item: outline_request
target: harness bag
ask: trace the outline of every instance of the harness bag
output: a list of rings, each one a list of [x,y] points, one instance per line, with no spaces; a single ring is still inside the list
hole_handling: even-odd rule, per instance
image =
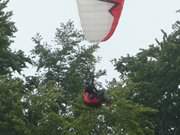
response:
[[[84,90],[83,93],[83,100],[84,104],[91,106],[100,106],[102,102],[102,101],[97,95],[93,95]]]

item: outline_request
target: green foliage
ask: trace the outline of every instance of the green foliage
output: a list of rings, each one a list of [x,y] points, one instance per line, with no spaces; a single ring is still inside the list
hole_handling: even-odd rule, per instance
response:
[[[26,120],[28,124],[27,125],[30,130],[31,128],[31,134],[44,135],[55,135],[63,132],[62,128],[66,125],[66,120],[61,116],[62,112],[60,111],[64,109],[64,106],[60,103],[63,103],[63,97],[61,91],[54,82],[50,82],[45,85],[40,85],[35,89],[28,91],[25,97],[24,96],[25,103],[24,101],[25,107],[24,109],[26,110],[25,115]]]
[[[121,77],[124,78],[126,86],[131,89],[131,93],[129,94],[129,98],[137,102],[146,106],[152,107],[158,110],[160,112],[156,116],[156,123],[155,121],[156,129],[156,135],[175,135],[179,134],[180,126],[179,128],[180,123],[179,119],[180,115],[179,104],[180,106],[180,89],[179,91],[180,78],[180,24],[178,20],[173,26],[174,31],[168,36],[162,29],[163,36],[163,40],[164,41],[160,42],[156,39],[158,46],[150,45],[148,49],[143,49],[135,56],[131,56],[123,57],[119,60],[115,60],[115,66],[117,70],[121,73]]]
[[[10,21],[10,17],[12,16],[12,12],[6,12],[4,11],[7,6],[7,3],[10,1],[8,0],[0,0],[0,42],[1,50],[0,48],[1,52],[3,49],[7,49],[10,44],[13,41],[9,38],[12,38],[14,33],[15,31],[16,33],[16,28],[14,24],[14,22]]]
[[[14,34],[17,30],[14,24],[15,23],[11,21],[12,12],[5,11],[5,10],[7,6],[7,2],[8,4],[9,0],[0,0],[0,74],[2,75],[10,73],[13,71],[21,72],[22,68],[26,67],[26,62],[30,62],[30,59],[26,57],[22,51],[12,52],[13,51],[9,48],[10,44],[14,41],[12,39]]]
[[[153,135],[153,127],[152,122],[146,117],[149,115],[153,115],[156,111],[150,108],[146,108],[141,105],[136,104],[131,101],[126,99],[127,97],[124,96],[124,91],[121,86],[111,89],[109,95],[112,95],[111,96],[113,100],[111,105],[109,106],[103,106],[100,108],[94,108],[85,106],[80,110],[77,105],[73,107],[75,108],[75,114],[77,114],[76,119],[73,123],[74,127],[73,128],[78,131],[79,131],[79,134],[94,135],[108,135],[106,134],[113,135],[127,135],[125,134],[134,135]]]
[[[0,134],[5,135],[29,135],[29,131],[24,120],[23,113],[23,105],[21,101],[22,98],[24,93],[24,90],[22,82],[18,79],[13,79],[8,77],[2,76],[0,76],[0,116]]]
[[[32,51],[37,59],[36,63],[38,71],[40,70],[43,71],[44,77],[44,82],[46,82],[50,80],[57,82],[59,86],[63,88],[65,93],[70,96],[71,96],[82,90],[83,80],[87,79],[90,73],[89,72],[93,69],[95,64],[97,61],[94,55],[93,54],[96,50],[98,47],[97,45],[85,46],[84,43],[84,37],[82,33],[74,28],[74,24],[70,21],[66,23],[68,24],[61,24],[60,28],[57,28],[57,31],[55,37],[55,42],[52,49],[47,43],[42,43],[42,38],[39,34],[34,38],[33,39],[36,44],[36,48]]]
[[[70,21],[65,24],[61,24],[60,28],[58,28],[55,37],[55,44],[53,48],[47,43],[42,41],[42,37],[38,34],[33,40],[37,45],[33,51],[34,58],[36,58],[34,62],[37,67],[38,72],[42,72],[39,77],[27,77],[26,88],[31,91],[27,97],[28,101],[27,107],[28,109],[27,118],[30,124],[29,128],[33,127],[33,134],[38,134],[42,135],[51,134],[55,135],[59,133],[63,135],[77,135],[81,134],[88,135],[112,135],[119,134],[123,135],[127,134],[132,135],[154,135],[152,123],[147,117],[147,115],[152,115],[156,112],[149,108],[134,103],[127,99],[126,93],[121,86],[113,87],[109,91],[113,99],[112,107],[104,106],[100,108],[94,108],[85,106],[82,100],[83,80],[90,79],[94,74],[98,77],[104,74],[104,70],[94,73],[95,65],[98,61],[93,54],[97,50],[98,46],[96,45],[87,45],[81,32],[76,30],[73,23]]]

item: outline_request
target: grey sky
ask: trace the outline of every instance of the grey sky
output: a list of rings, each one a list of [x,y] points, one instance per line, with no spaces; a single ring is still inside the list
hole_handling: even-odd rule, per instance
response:
[[[176,10],[180,8],[180,0],[125,0],[125,4],[121,19],[117,29],[114,34],[112,38],[106,42],[100,44],[100,48],[97,53],[97,55],[102,57],[102,62],[96,67],[103,69],[103,68],[107,69],[108,73],[108,78],[117,77],[116,72],[113,71],[113,67],[109,61],[114,58],[118,58],[123,55],[126,55],[127,53],[134,54],[141,48],[147,48],[149,44],[154,43],[154,39],[157,38],[161,39],[161,35],[160,29],[164,29],[165,31],[170,32],[172,23],[174,23],[178,18],[180,21],[180,14],[176,14]],[[76,0],[11,0],[9,4],[9,9],[14,11],[14,15],[12,19],[16,22],[18,30],[13,48],[16,49],[21,49],[27,52],[32,49],[34,45],[31,40],[35,33],[40,32],[44,36],[45,40],[50,41],[54,38],[55,29],[59,26],[60,22],[65,22],[70,19],[75,21],[77,28],[81,28],[77,9]]]

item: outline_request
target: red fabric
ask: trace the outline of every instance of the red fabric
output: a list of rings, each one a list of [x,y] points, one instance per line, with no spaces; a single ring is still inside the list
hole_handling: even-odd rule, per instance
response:
[[[91,100],[90,95],[88,92],[84,91],[83,94],[83,100],[86,105],[95,106],[100,106],[101,105],[101,101],[102,100],[98,99],[95,95]]]
[[[112,9],[111,12],[114,18],[111,28],[111,30],[109,32],[102,41],[105,41],[109,39],[113,34],[118,24],[120,16],[121,15],[124,3],[124,0],[112,0],[112,2],[118,3],[117,7],[116,5],[115,8]]]

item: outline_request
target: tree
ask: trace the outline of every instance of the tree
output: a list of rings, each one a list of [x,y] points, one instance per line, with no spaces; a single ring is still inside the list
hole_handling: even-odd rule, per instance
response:
[[[82,91],[83,87],[83,81],[93,74],[94,66],[97,61],[94,55],[93,54],[96,50],[98,47],[97,45],[93,45],[89,46],[88,45],[84,45],[85,39],[84,41],[84,36],[80,31],[76,30],[72,21],[70,21],[66,23],[68,24],[61,24],[60,28],[57,28],[57,31],[55,35],[55,42],[52,48],[46,43],[42,44],[42,38],[38,33],[37,36],[32,40],[36,43],[36,47],[33,51],[34,55],[37,59],[36,63],[38,71],[42,71],[44,77],[43,82],[51,81],[55,81],[59,86],[63,88],[65,93],[70,96],[74,95],[74,96],[80,91]]]
[[[10,11],[5,11],[5,7],[6,8],[9,1],[10,0],[0,0],[0,64],[0,74],[4,75],[5,74],[11,73],[12,71],[16,71],[20,73],[22,69],[22,68],[26,67],[26,62],[30,62],[30,59],[29,59],[25,56],[23,51],[20,50],[18,51],[13,52],[9,47],[13,41],[12,39],[14,36],[14,34],[17,30],[15,26],[13,21],[11,21],[12,12]]]
[[[122,86],[108,88],[113,99],[113,105],[110,107],[103,106],[100,108],[91,108],[83,104],[81,95],[83,88],[83,81],[94,76],[98,77],[106,73],[102,70],[94,74],[95,65],[98,60],[93,54],[99,46],[95,45],[88,45],[88,43],[84,41],[84,37],[82,33],[75,29],[73,22],[70,21],[65,24],[61,24],[60,28],[58,28],[55,37],[55,43],[56,47],[51,48],[45,41],[43,44],[42,38],[39,33],[33,40],[36,44],[33,54],[35,59],[35,63],[39,73],[41,70],[40,76],[27,78],[27,88],[31,91],[29,96],[27,96],[29,101],[27,105],[28,107],[27,119],[32,119],[33,123],[29,121],[33,126],[29,127],[35,127],[34,134],[47,134],[51,133],[54,135],[59,133],[67,135],[69,134],[73,135],[78,134],[94,135],[99,134],[105,135],[107,134],[112,135],[116,134],[143,135],[153,135],[153,127],[150,120],[147,119],[147,115],[153,114],[154,110],[142,106],[134,103],[132,101],[128,100],[123,91]],[[50,109],[54,107],[57,109]],[[48,86],[52,83],[51,87]],[[36,94],[31,94],[35,92]],[[40,127],[40,132],[38,132]],[[54,97],[54,99],[50,97]]]
[[[29,135],[29,131],[26,126],[26,124],[23,113],[23,104],[21,100],[22,100],[24,92],[24,88],[23,83],[20,79],[12,77],[12,72],[16,71],[20,73],[22,70],[22,68],[26,67],[26,62],[30,62],[30,59],[24,55],[24,52],[20,50],[19,51],[15,51],[13,52],[10,48],[11,43],[12,45],[14,34],[17,30],[15,26],[13,21],[11,21],[12,12],[6,10],[7,5],[9,1],[7,0],[0,0],[0,87],[0,134],[7,135]]]
[[[40,85],[40,83],[36,89],[29,89],[27,86],[29,85],[26,85],[27,92],[24,96],[24,110],[26,110],[24,116],[27,123],[27,125],[26,125],[30,131],[31,135],[35,134],[38,135],[55,135],[62,134],[64,133],[66,129],[65,127],[68,122],[65,117],[64,118],[62,114],[66,113],[61,111],[65,108],[61,103],[63,103],[63,97],[62,92],[58,86],[53,82],[49,82],[46,84]]]
[[[75,119],[72,123],[73,129],[79,133],[77,134],[97,135],[101,134],[102,135],[117,135],[115,134],[122,135],[154,135],[153,128],[154,128],[150,119],[147,118],[152,115],[156,112],[156,111],[152,109],[135,103],[127,99],[126,92],[120,85],[115,87],[109,88],[109,95],[111,95],[112,99],[112,105],[110,106],[103,106],[100,108],[93,108],[85,106],[80,105],[78,106],[74,106]],[[81,110],[78,109],[80,108]]]
[[[0,117],[0,134],[5,135],[29,135],[30,132],[26,125],[23,112],[25,111],[23,107],[23,102],[21,102],[22,98],[24,94],[24,90],[23,83],[20,79],[13,79],[9,77],[4,76],[0,76]]]
[[[67,97],[64,97],[63,90],[54,82],[50,82],[45,84],[41,84],[32,91],[27,90],[30,92],[25,98],[26,107],[25,110],[27,110],[25,114],[26,120],[28,124],[28,129],[31,129],[31,134],[44,135],[56,135],[60,134],[65,135],[76,135],[80,134],[93,135],[99,135],[97,134],[108,135],[106,134],[113,135],[117,134],[124,135],[128,134],[131,135],[154,135],[152,122],[148,118],[149,116],[154,115],[155,111],[153,109],[139,105],[127,99],[126,92],[121,86],[111,87],[110,93],[113,99],[112,107],[104,106],[98,108],[88,107],[82,103],[82,100],[80,96],[75,98],[71,101],[68,100]]]
[[[180,78],[180,35],[180,23],[178,20],[173,26],[173,32],[169,35],[162,30],[163,36],[163,41],[159,42],[156,38],[157,45],[150,45],[148,49],[141,49],[141,51],[134,56],[130,56],[122,57],[118,60],[115,60],[115,64],[116,70],[120,72],[122,77],[125,81],[124,83],[131,91],[129,95],[129,99],[146,106],[151,107],[158,110],[158,112],[156,116],[154,125],[156,126],[156,135],[176,135],[180,134],[180,123],[179,119],[180,115],[180,109],[179,111],[180,105],[180,92],[179,88]]]

